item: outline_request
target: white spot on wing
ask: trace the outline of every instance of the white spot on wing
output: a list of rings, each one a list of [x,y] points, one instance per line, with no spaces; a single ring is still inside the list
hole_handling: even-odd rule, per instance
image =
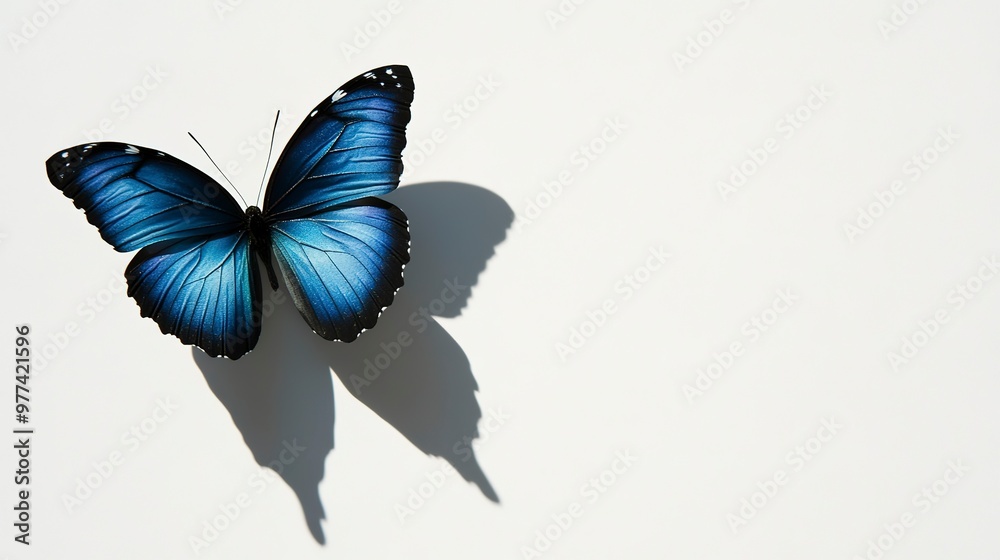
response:
[[[138,154],[140,150],[136,147],[131,145],[127,145],[125,149],[125,152],[129,154]]]
[[[335,102],[344,97],[347,93],[342,90],[338,89],[337,91],[333,93],[330,100],[332,102],[330,103]]]

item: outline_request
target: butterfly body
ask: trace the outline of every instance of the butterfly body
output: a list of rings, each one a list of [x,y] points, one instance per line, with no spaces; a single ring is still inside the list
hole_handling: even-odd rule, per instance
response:
[[[261,261],[265,263],[269,284],[273,290],[278,290],[278,281],[271,260],[271,239],[269,227],[264,219],[262,211],[256,206],[249,206],[246,210],[246,228],[249,235],[249,241],[251,249],[260,257]]]
[[[409,259],[409,228],[404,212],[377,197],[396,188],[402,169],[401,156],[413,93],[412,77],[406,66],[390,66],[369,71],[345,84],[311,111],[279,157],[267,185],[262,206],[243,209],[229,193],[205,173],[159,150],[112,142],[86,144],[55,153],[46,163],[50,182],[85,212],[88,220],[99,229],[102,238],[120,252],[139,250],[127,267],[128,294],[138,302],[141,315],[155,320],[163,333],[176,335],[183,343],[196,345],[211,355],[236,359],[252,349],[260,335],[263,293],[259,269],[262,261],[271,289],[279,288],[275,261],[297,309],[313,330],[325,339],[349,342],[373,325],[403,284],[402,271]]]

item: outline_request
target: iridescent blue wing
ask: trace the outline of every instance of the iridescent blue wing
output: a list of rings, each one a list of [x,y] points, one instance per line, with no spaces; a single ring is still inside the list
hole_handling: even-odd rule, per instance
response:
[[[409,232],[406,218],[402,211],[387,202],[374,198],[364,198],[316,213],[308,217],[276,222],[271,229],[272,244],[277,262],[297,308],[313,330],[322,337],[331,340],[353,341],[363,330],[373,327],[381,313],[391,302],[403,282],[402,271],[409,258]]]
[[[251,251],[248,232],[240,231],[234,233],[195,237],[158,243],[141,249],[130,263],[125,274],[128,284],[128,294],[139,303],[141,316],[155,319],[163,333],[176,335],[183,343],[196,345],[214,358],[222,355],[235,360],[252,349],[259,338],[261,318],[261,282],[255,255]]]
[[[165,153],[146,148],[117,143],[97,143],[77,146],[55,154],[46,161],[49,180],[87,214],[87,220],[98,228],[102,237],[118,251],[129,252],[160,241],[196,236],[204,236],[234,231],[243,226],[244,212],[233,198],[215,181],[199,170]]]
[[[414,93],[413,79],[409,69],[402,65],[392,65],[372,70],[349,81],[313,110],[294,134],[278,160],[268,184],[262,208],[264,215],[271,221],[297,218],[361,198],[386,194],[397,186],[402,169],[401,152],[405,145],[405,128],[410,118],[410,107]]]
[[[407,66],[395,65],[375,69],[352,79],[314,109],[293,136],[280,157],[268,185],[262,211],[269,226],[275,257],[298,310],[315,332],[328,339],[352,341],[366,328],[371,328],[402,285],[402,271],[409,258],[409,233],[404,212],[374,196],[388,193],[397,186],[402,169],[401,157],[414,89],[412,76]]]
[[[117,143],[98,143],[78,146],[55,154],[46,162],[50,181],[86,213],[87,219],[98,228],[103,238],[116,249],[123,252],[141,249],[127,267],[128,294],[138,302],[142,316],[154,318],[162,332],[176,335],[186,344],[195,344],[213,356],[224,355],[234,359],[251,350],[259,337],[261,290],[256,260],[251,251],[242,208],[219,184],[200,171],[175,158],[156,150]]]

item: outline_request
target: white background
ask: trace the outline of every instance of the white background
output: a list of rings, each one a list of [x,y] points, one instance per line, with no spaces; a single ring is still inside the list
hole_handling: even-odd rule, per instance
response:
[[[982,262],[1000,255],[997,3],[984,1],[716,2],[542,2],[529,7],[472,2],[236,2],[230,11],[206,0],[142,5],[126,2],[46,4],[22,0],[4,4],[1,242],[4,344],[14,348],[14,324],[30,323],[37,361],[32,379],[32,546],[13,543],[13,437],[2,455],[4,547],[10,558],[876,558],[985,558],[997,556],[998,440],[1000,281]],[[154,147],[216,174],[185,132],[193,131],[219,162],[239,165],[231,178],[248,200],[256,195],[265,157],[248,149],[247,137],[268,133],[276,109],[290,118],[275,139],[279,150],[311,107],[355,75],[382,64],[409,64],[417,83],[403,186],[393,197],[413,220],[414,258],[398,303],[353,346],[328,343],[311,334],[287,300],[265,322],[258,350],[234,364],[214,361],[164,335],[119,288],[130,255],[116,253],[47,180],[43,161],[58,150],[88,141],[106,118],[104,138]],[[372,383],[369,400],[352,395],[349,376],[404,330],[416,340]],[[420,336],[407,318],[451,279],[475,286]],[[292,440],[310,449],[280,479],[260,470]],[[13,429],[12,378],[2,384],[3,423]],[[498,496],[499,504],[446,467],[451,462]],[[661,247],[671,256],[656,270],[645,269],[648,255]],[[751,171],[744,185],[728,192],[734,165]],[[476,462],[463,460],[477,423]]]

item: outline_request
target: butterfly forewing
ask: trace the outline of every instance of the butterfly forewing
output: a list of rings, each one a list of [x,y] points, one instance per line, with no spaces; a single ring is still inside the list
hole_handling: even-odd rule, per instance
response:
[[[178,159],[156,150],[119,143],[97,143],[77,146],[54,154],[46,163],[50,181],[86,213],[87,219],[98,228],[103,238],[119,251],[129,252],[160,241],[238,231],[242,225],[244,212],[236,201],[215,181],[202,172]]]
[[[410,119],[410,107],[414,93],[412,76],[407,66],[393,65],[372,70],[349,81],[318,105],[304,120],[277,161],[266,191],[262,211],[269,221],[302,217],[355,199],[386,194],[397,186],[402,169],[401,153],[406,143],[405,128]]]

